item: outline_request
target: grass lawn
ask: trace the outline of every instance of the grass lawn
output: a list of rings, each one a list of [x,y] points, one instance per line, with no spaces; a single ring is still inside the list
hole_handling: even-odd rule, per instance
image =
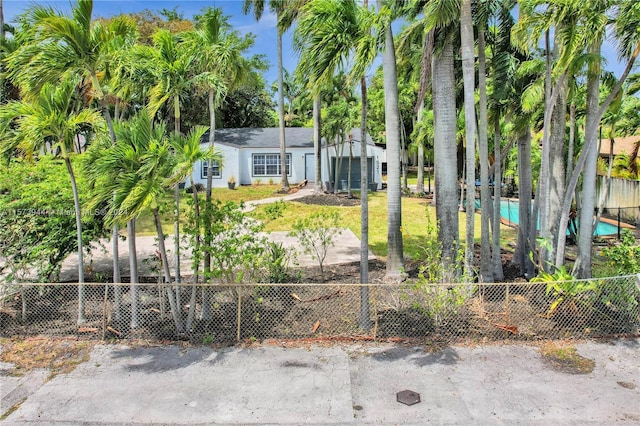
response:
[[[276,193],[280,189],[280,185],[251,185],[249,186],[237,186],[233,191],[226,188],[214,188],[212,191],[212,197],[223,202],[229,201],[240,202],[267,198],[285,195]],[[163,221],[163,230],[167,235],[174,232],[173,223],[174,199],[172,190],[164,196],[161,216]],[[156,235],[156,230],[151,209],[141,214],[136,223],[136,233],[143,236]],[[188,201],[193,199],[193,195],[182,191],[180,200],[181,212],[181,223],[184,223],[186,213],[189,208]],[[201,199],[205,198],[204,191],[199,194]]]
[[[291,231],[294,221],[321,210],[332,209],[339,212],[341,225],[352,231],[360,239],[360,206],[332,207],[308,204],[288,200],[282,217],[274,220],[265,219],[264,206],[258,206],[250,215],[265,221],[265,231]],[[425,198],[402,198],[404,250],[406,258],[420,258],[424,241],[427,236],[426,223],[428,213],[432,224],[435,224],[435,207],[428,204]],[[369,196],[369,247],[375,255],[384,257],[387,253],[387,192],[371,192]],[[254,185],[252,186],[241,186],[234,190],[219,188],[213,189],[213,198],[223,202],[228,201],[240,202],[279,196],[276,192],[280,187],[276,185]],[[137,221],[137,235],[157,235],[150,210],[144,213]],[[165,200],[165,212],[163,216],[163,229],[166,234],[173,234],[173,193],[167,193]],[[507,247],[506,243],[516,239],[516,230],[502,226],[503,247]],[[183,193],[181,200],[181,215],[184,221],[186,209],[190,208],[187,204],[187,197],[191,200],[192,194]],[[460,238],[464,242],[465,234],[465,216],[462,212],[459,217]],[[480,242],[480,215],[475,214],[475,241]]]

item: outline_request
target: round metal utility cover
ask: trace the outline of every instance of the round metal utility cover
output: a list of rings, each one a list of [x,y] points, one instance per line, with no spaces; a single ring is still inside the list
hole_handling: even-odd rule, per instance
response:
[[[410,406],[420,402],[420,394],[416,392],[409,390],[404,390],[397,393],[397,401],[406,405]]]

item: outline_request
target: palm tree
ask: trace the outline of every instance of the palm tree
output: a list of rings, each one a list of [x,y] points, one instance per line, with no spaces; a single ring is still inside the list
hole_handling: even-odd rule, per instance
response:
[[[116,145],[97,145],[91,149],[89,173],[92,179],[99,183],[92,205],[104,202],[108,204],[108,216],[111,220],[123,222],[134,220],[146,209],[151,209],[158,235],[159,252],[161,257],[165,282],[170,283],[171,279],[160,215],[160,205],[167,189],[177,185],[193,171],[193,160],[207,154],[195,153],[195,146],[199,146],[199,141],[207,128],[199,128],[193,130],[187,138],[176,136],[170,141],[166,138],[166,129],[164,123],[153,125],[148,111],[142,111],[130,120],[116,125],[117,141]],[[178,332],[184,331],[176,294],[167,286],[173,319]],[[132,327],[137,321],[132,312]],[[132,295],[132,311],[136,301]]]
[[[398,88],[394,41],[390,21],[384,23],[384,42],[383,65],[385,100],[385,126],[388,163],[387,174],[388,178],[387,193],[388,224],[386,278],[395,282],[401,279],[404,267],[403,246],[401,227],[402,223],[401,204],[400,148],[401,144],[400,135],[400,124],[398,102]],[[378,0],[378,7],[382,14],[386,7]]]
[[[123,17],[114,18],[108,25],[101,22],[92,22],[93,0],[78,0],[71,12],[71,17],[61,15],[51,8],[39,6],[32,7],[29,11],[26,20],[29,30],[23,35],[24,43],[7,58],[8,76],[32,93],[39,93],[42,86],[47,83],[55,84],[67,74],[81,76],[91,81],[92,96],[98,101],[110,135],[111,143],[115,143],[115,134],[111,115],[99,76],[117,54],[113,49],[113,44],[120,40],[120,46],[129,46],[135,37],[135,23]],[[112,235],[113,253],[113,281],[117,283],[121,281],[120,276],[118,254],[118,227],[114,226]]]
[[[585,144],[579,158],[566,190],[558,235],[558,245],[564,247],[566,227],[571,196],[577,184],[580,171],[584,166],[580,223],[578,254],[573,270],[574,274],[582,278],[591,278],[591,255],[593,228],[593,212],[595,205],[595,197],[587,191],[595,191],[595,177],[596,173],[598,128],[602,117],[620,91],[640,52],[640,36],[637,29],[640,24],[640,5],[636,2],[621,1],[611,3],[617,13],[615,32],[619,45],[620,56],[627,61],[624,71],[617,83],[603,102],[599,104],[600,51],[606,27],[606,15],[609,11],[607,3],[594,2],[586,7],[582,4],[576,5],[578,11],[584,15],[583,34],[589,34],[587,49],[594,59],[589,62],[587,89],[587,114],[585,126]],[[561,264],[559,253],[556,258],[556,265]]]
[[[78,324],[85,322],[84,293],[84,271],[81,208],[75,174],[72,166],[71,157],[74,150],[76,135],[83,129],[89,127],[95,132],[104,131],[104,122],[97,111],[87,108],[74,109],[75,94],[77,79],[65,79],[56,85],[45,83],[37,96],[27,96],[21,101],[12,101],[0,108],[0,131],[4,136],[0,148],[4,154],[15,153],[28,158],[38,155],[49,143],[52,153],[62,158],[68,171],[73,192],[76,221],[78,260]]]
[[[216,110],[227,92],[238,86],[247,76],[253,63],[241,55],[253,44],[253,40],[250,36],[240,37],[237,32],[231,30],[227,17],[223,16],[221,10],[208,8],[201,17],[198,30],[185,34],[192,50],[200,52],[196,61],[197,69],[194,81],[197,86],[204,88],[208,92],[209,126],[209,150],[214,150],[216,121]],[[213,174],[207,173],[205,208],[210,208],[212,194]],[[211,237],[210,226],[205,226],[205,237],[207,246],[211,245]],[[204,258],[204,267],[207,272],[210,267],[210,254],[206,252]],[[214,160],[210,159],[207,170],[212,170]],[[210,305],[205,303],[205,308]],[[207,313],[203,309],[203,315]]]
[[[363,284],[368,283],[368,222],[367,141],[366,125],[367,115],[367,92],[365,76],[365,70],[369,67],[377,53],[379,42],[376,38],[375,15],[368,10],[366,0],[361,8],[355,1],[336,1],[325,0],[312,2],[301,8],[299,21],[294,36],[296,49],[300,50],[301,56],[298,67],[300,73],[309,79],[314,100],[314,127],[319,129],[320,119],[320,93],[323,87],[331,86],[334,75],[343,65],[348,56],[355,53],[355,62],[348,77],[349,81],[359,80],[361,91],[361,187],[361,235],[360,258],[360,280]],[[361,289],[361,300],[360,327],[367,330],[370,325],[368,288],[364,285]],[[313,140],[319,144],[316,148],[319,154],[320,135],[317,129]],[[316,161],[316,176],[319,176],[319,162]]]
[[[155,115],[161,106],[169,100],[172,104],[174,123],[174,135],[181,135],[181,116],[180,97],[195,84],[192,68],[195,64],[196,52],[192,50],[181,35],[176,35],[167,30],[160,29],[153,35],[154,47],[138,46],[140,56],[151,70],[155,77],[155,84],[150,90],[149,109],[151,114]],[[174,187],[174,239],[175,261],[175,279],[177,283],[181,283],[180,234],[180,227],[179,186]]]
[[[460,15],[460,3],[456,0],[440,0],[427,3],[424,10],[427,28],[436,30],[437,54],[433,56],[432,71],[432,81],[434,120],[434,148],[436,213],[439,223],[438,237],[442,250],[442,263],[446,279],[451,280],[457,279],[458,267],[456,260],[458,253],[459,235],[457,195],[457,176],[458,178],[456,139],[455,77],[454,72],[452,31],[457,28],[454,24]]]
[[[471,5],[471,0],[463,0],[461,10],[461,45],[462,67],[464,83],[465,127],[466,161],[466,242],[464,268],[466,276],[473,277],[474,249],[474,225],[475,203],[475,141],[476,133],[475,94],[475,55],[474,51],[475,43]]]
[[[281,189],[282,192],[289,192],[290,188],[287,175],[286,160],[285,120],[284,119],[284,99],[283,76],[282,53],[282,30],[278,26],[277,37],[277,64],[278,86],[278,115],[280,134],[280,156],[282,176]],[[263,14],[265,5],[265,0],[243,0],[243,13],[248,14],[253,9],[256,20],[260,20]],[[288,0],[270,0],[269,4],[272,12],[276,14],[279,21],[282,14],[287,6]]]
[[[173,173],[178,176],[188,176],[194,174],[194,167],[197,162],[209,162],[211,165],[215,160],[221,168],[223,165],[223,158],[222,154],[211,146],[206,150],[201,148],[201,141],[208,128],[201,126],[197,126],[186,136],[174,136],[170,139],[170,143],[174,150],[174,154],[176,158],[176,172]],[[198,254],[201,246],[200,231],[200,212],[198,192],[192,176],[192,182],[195,224],[198,230],[194,240],[193,252]],[[194,318],[196,299],[196,286],[192,286],[186,328],[187,330],[191,329],[191,325]],[[193,283],[198,283],[199,266],[196,262],[193,267],[194,277]],[[207,228],[207,223],[203,225]]]

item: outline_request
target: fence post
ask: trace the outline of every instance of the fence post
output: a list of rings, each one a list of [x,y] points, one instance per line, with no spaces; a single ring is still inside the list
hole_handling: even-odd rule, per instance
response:
[[[617,226],[618,236],[618,240],[621,240],[621,209],[622,208],[618,207],[617,220]]]

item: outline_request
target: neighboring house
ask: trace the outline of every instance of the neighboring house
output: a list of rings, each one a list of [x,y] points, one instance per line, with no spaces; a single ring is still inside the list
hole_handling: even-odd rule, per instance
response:
[[[229,179],[233,176],[238,185],[247,185],[259,183],[265,184],[270,183],[279,184],[281,180],[279,128],[238,128],[234,129],[216,129],[214,147],[223,154],[223,163],[221,168],[216,162],[213,166],[213,187],[226,187]],[[313,150],[313,128],[293,128],[285,128],[288,179],[291,186],[306,180],[313,183],[315,176],[315,158]],[[338,180],[346,182],[349,159],[349,143],[336,147],[331,143],[328,148],[328,160],[326,142],[323,137],[321,155],[321,172],[323,185],[333,181],[336,162],[340,165],[341,172]],[[369,136],[367,152],[369,183],[374,182],[379,190],[382,182],[382,165],[384,149],[375,145]],[[353,129],[353,152],[351,172],[352,176],[352,188],[356,189],[360,188],[360,154],[359,129]],[[207,163],[197,162],[192,176],[194,182],[206,185],[207,175]],[[208,133],[203,136],[202,143],[203,150],[208,147]],[[340,182],[340,189],[347,183]]]
[[[613,138],[613,156],[624,154],[631,156],[631,155],[635,148],[636,144],[640,143],[640,136],[628,136],[626,137],[617,137]],[[612,142],[611,139],[602,139],[600,142],[600,147],[599,156],[608,161],[611,150],[611,146]]]

